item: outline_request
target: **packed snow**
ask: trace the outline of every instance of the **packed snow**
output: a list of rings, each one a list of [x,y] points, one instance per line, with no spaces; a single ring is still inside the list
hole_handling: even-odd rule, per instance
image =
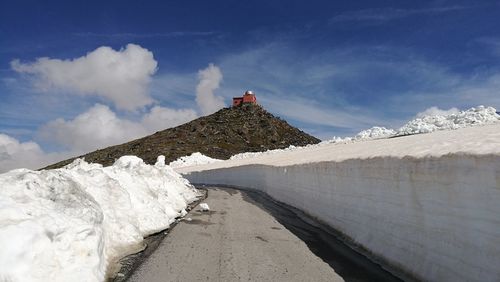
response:
[[[187,204],[195,200],[199,195],[195,188],[171,168],[165,165],[164,157],[160,156],[155,165],[147,165],[140,158],[133,156],[124,156],[117,160],[113,166],[103,167],[98,164],[90,164],[79,158],[62,169],[35,171],[20,168],[0,175],[0,281],[73,281],[76,276],[78,281],[104,281],[112,265],[118,258],[141,249],[143,237],[167,228],[177,217],[185,215]]]
[[[175,168],[185,167],[190,166],[197,165],[208,164],[221,161],[221,160],[209,157],[200,153],[201,152],[196,152],[188,156],[184,156],[177,159],[178,160],[172,161],[169,165],[170,167]]]

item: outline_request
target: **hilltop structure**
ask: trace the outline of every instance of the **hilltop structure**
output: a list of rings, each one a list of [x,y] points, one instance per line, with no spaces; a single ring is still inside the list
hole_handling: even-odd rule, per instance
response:
[[[255,94],[254,95],[253,91],[247,90],[242,97],[234,97],[233,100],[232,106],[234,107],[238,107],[244,104],[257,104],[257,102]]]
[[[123,155],[134,155],[139,157],[149,164],[154,164],[159,155],[165,155],[166,164],[183,156],[190,155],[196,151],[212,158],[221,159],[228,159],[233,155],[245,152],[254,152],[286,148],[291,145],[300,146],[319,143],[320,140],[290,125],[286,121],[274,116],[258,105],[247,107],[256,103],[255,95],[246,91],[246,101],[240,106],[222,109],[215,113],[208,116],[201,117],[185,124],[172,128],[160,131],[148,136],[122,144],[102,149],[80,156],[89,162],[99,163],[105,166],[111,165]],[[50,168],[59,168],[72,162],[74,158],[46,167]]]

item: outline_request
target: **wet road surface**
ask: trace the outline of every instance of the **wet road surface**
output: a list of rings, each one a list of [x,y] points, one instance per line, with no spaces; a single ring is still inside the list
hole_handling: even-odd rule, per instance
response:
[[[197,207],[186,216],[192,221],[185,220],[176,225],[160,244],[156,250],[144,261],[130,277],[129,281],[343,281],[329,265],[312,253],[303,241],[296,237],[267,212],[251,201],[245,200],[241,192],[237,190],[225,189],[209,189],[208,196],[205,201],[210,206],[211,212],[201,212]]]
[[[129,281],[343,281],[402,281],[396,277],[343,243],[335,232],[294,208],[275,201],[263,193],[251,191],[243,191],[232,189],[211,187],[208,191],[208,196],[205,201],[211,208],[210,212],[202,212],[198,207],[191,211],[182,222],[172,229],[156,250],[144,261],[130,277]]]

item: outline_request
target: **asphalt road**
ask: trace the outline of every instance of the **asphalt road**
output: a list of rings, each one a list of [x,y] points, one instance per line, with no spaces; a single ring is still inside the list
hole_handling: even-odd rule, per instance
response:
[[[344,281],[329,265],[312,253],[305,243],[289,231],[267,212],[257,205],[245,198],[240,191],[229,189],[210,189],[206,202],[210,206],[211,212],[201,212],[198,206],[184,218],[191,218],[191,221],[185,220],[179,223],[162,242],[156,251],[144,261],[132,275],[128,281]]]

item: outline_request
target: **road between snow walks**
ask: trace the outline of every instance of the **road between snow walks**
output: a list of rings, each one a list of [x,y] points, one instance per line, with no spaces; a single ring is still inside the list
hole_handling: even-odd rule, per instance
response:
[[[185,220],[174,227],[157,248],[138,268],[129,279],[129,281],[301,281],[342,281],[343,279],[334,269],[342,273],[346,281],[398,281],[396,278],[375,264],[338,242],[322,242],[329,235],[308,233],[315,226],[301,220],[290,210],[284,209],[265,196],[256,193],[224,188],[209,188],[206,202],[210,207],[210,212],[202,212],[198,206],[187,215]]]

